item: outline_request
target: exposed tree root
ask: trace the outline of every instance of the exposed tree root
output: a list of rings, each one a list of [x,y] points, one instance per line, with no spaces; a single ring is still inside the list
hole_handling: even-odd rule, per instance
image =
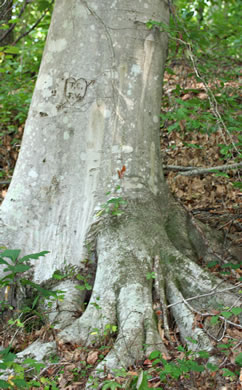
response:
[[[189,344],[190,349],[205,350],[211,352],[214,346],[214,341],[196,322],[196,311],[204,312],[221,304],[232,306],[237,297],[235,293],[228,290],[229,285],[216,277],[198,265],[195,260],[203,254],[206,258],[210,258],[206,236],[201,234],[200,238],[201,243],[194,245],[198,232],[191,232],[191,225],[185,212],[177,206],[175,221],[177,225],[173,227],[174,221],[169,220],[169,212],[161,211],[156,202],[149,201],[149,209],[146,203],[133,203],[127,213],[119,219],[111,217],[106,220],[97,234],[95,245],[97,256],[97,266],[95,282],[90,300],[86,309],[80,318],[71,323],[66,322],[64,326],[58,325],[62,330],[58,336],[62,342],[67,342],[85,345],[102,345],[108,335],[113,343],[111,350],[105,358],[96,368],[96,373],[100,376],[108,371],[113,372],[118,368],[127,367],[143,359],[154,350],[159,350],[163,353],[168,355],[164,342],[164,337],[169,341],[170,317],[174,318],[180,333],[181,340]],[[162,322],[158,324],[162,329],[163,340],[159,331],[155,312],[157,308],[161,312]],[[187,300],[195,295],[199,297],[188,304]],[[189,343],[188,338],[196,339],[197,344]],[[111,333],[112,326],[117,326],[117,332]],[[70,306],[71,311],[76,311],[77,305]],[[63,311],[68,310],[69,306],[65,305]],[[84,297],[80,296],[79,300],[83,302]],[[59,315],[59,322],[63,318],[68,319]]]
[[[195,322],[195,313],[190,305],[186,304],[186,299],[196,294],[214,291],[211,297],[199,298],[193,303],[195,308],[202,311],[214,307],[220,303],[231,305],[235,298],[235,294],[228,291],[222,295],[216,287],[221,285],[222,281],[202,268],[184,254],[184,249],[180,252],[173,244],[161,226],[156,223],[155,217],[151,225],[139,222],[134,218],[116,227],[114,223],[99,235],[97,244],[98,262],[97,272],[92,297],[84,314],[72,326],[65,329],[59,336],[65,341],[82,343],[86,345],[101,342],[106,325],[113,324],[118,326],[117,337],[111,350],[102,363],[98,365],[97,370],[112,371],[116,368],[127,367],[148,355],[153,350],[159,350],[166,354],[166,349],[158,332],[154,311],[154,303],[158,304],[162,312],[164,333],[168,338],[169,326],[167,305],[171,305],[171,312],[180,331],[181,340],[188,343],[191,349],[211,351],[214,346],[211,338]],[[147,274],[154,271],[155,279],[148,280]],[[196,340],[197,344],[187,342],[189,337]],[[187,245],[186,251],[193,251]],[[149,232],[147,226],[152,226]]]
[[[211,341],[201,328],[195,327],[194,313],[189,309],[185,303],[181,303],[178,305],[174,305],[172,308],[172,313],[179,328],[181,340],[189,345],[189,349],[194,350],[204,350],[211,351],[213,348]],[[171,304],[177,302],[182,301],[183,297],[181,293],[176,286],[174,282],[170,282],[167,288],[167,295],[168,299]],[[189,337],[197,341],[197,345],[189,341]]]
[[[112,349],[103,362],[98,368],[106,366],[110,370],[120,367],[126,367],[143,358],[155,349],[166,351],[158,332],[155,317],[153,310],[152,280],[146,276],[153,271],[153,258],[152,253],[155,246],[152,240],[152,235],[143,224],[144,232],[135,220],[121,226],[113,227],[100,234],[97,245],[98,263],[95,283],[92,296],[84,315],[70,327],[66,328],[60,335],[63,340],[68,341],[82,342],[86,345],[94,343],[102,343],[102,336],[105,331],[105,327],[110,324],[118,326],[118,333]],[[137,235],[137,229],[141,233]]]

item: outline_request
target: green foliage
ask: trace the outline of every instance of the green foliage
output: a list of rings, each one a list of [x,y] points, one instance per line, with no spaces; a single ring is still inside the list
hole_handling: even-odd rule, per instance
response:
[[[159,374],[160,379],[163,384],[169,384],[171,380],[178,380],[182,377],[189,378],[192,372],[199,373],[207,370],[211,372],[219,371],[219,367],[209,362],[210,354],[208,351],[197,351],[196,353],[180,345],[177,350],[184,354],[184,358],[177,358],[176,361],[168,361],[162,357],[161,351],[154,351],[150,354],[149,359],[152,363],[152,366],[155,370],[156,375]],[[152,377],[147,372],[142,370],[139,375],[132,380],[129,389],[148,390],[149,388],[149,381]],[[235,372],[223,367],[222,374],[224,376],[233,378],[239,375],[239,370]],[[232,342],[227,344],[222,344],[218,345],[219,349],[229,350],[233,346]],[[238,366],[242,366],[242,355],[240,352],[236,357],[235,361]],[[197,344],[196,340],[189,339],[190,342]]]
[[[40,386],[43,379],[48,382],[48,379],[40,378],[40,381],[36,380],[28,380],[26,376],[27,372],[30,370],[33,376],[38,376],[45,365],[46,364],[38,362],[34,359],[29,358],[20,363],[16,359],[16,354],[11,352],[11,344],[10,346],[0,351],[0,357],[1,361],[0,366],[0,378],[7,373],[8,377],[7,380],[3,379],[0,379],[0,385],[2,389],[10,389],[14,388],[25,389],[29,389],[35,386]],[[53,387],[56,389],[58,387]]]
[[[11,250],[2,248],[0,252],[0,263],[6,267],[2,270],[7,274],[0,279],[0,288],[5,288],[5,300],[8,299],[9,290],[19,284],[23,286],[30,286],[32,289],[37,290],[37,295],[32,304],[31,308],[24,306],[20,311],[20,317],[8,320],[8,324],[20,328],[24,328],[24,322],[22,322],[20,318],[22,314],[26,315],[27,313],[36,314],[41,318],[41,314],[34,310],[39,298],[48,299],[51,297],[55,299],[59,299],[59,294],[63,291],[53,291],[45,289],[38,284],[34,283],[24,276],[24,273],[30,270],[31,268],[30,260],[36,260],[50,252],[45,251],[20,257],[20,250]],[[29,389],[34,386],[39,387],[44,384],[46,389],[58,389],[55,382],[44,377],[40,377],[39,380],[28,380],[27,373],[31,370],[32,377],[39,376],[40,372],[46,365],[33,359],[26,359],[20,363],[16,360],[16,354],[11,352],[11,344],[8,347],[0,351],[0,377],[7,374],[9,378],[6,380],[0,379],[0,386],[4,389],[14,388],[25,389]],[[13,311],[13,307],[4,303],[3,300],[2,310],[11,308]]]
[[[103,386],[102,389],[105,390],[117,390],[119,388],[123,389],[122,388],[122,386],[116,382],[114,381],[108,380],[103,382]]]
[[[236,363],[240,366],[242,367],[242,352],[241,352],[236,356],[235,360],[235,364]]]
[[[45,377],[40,375],[41,371],[46,365],[33,359],[26,359],[20,363],[16,360],[16,354],[12,352],[11,345],[0,352],[0,386],[4,389],[19,388],[27,389],[33,387],[45,386],[46,389],[58,389],[56,380]],[[219,367],[208,362],[211,354],[207,351],[196,351],[196,353],[180,345],[177,349],[183,357],[170,361],[165,360],[159,351],[154,351],[150,354],[149,358],[152,363],[152,367],[159,376],[160,380],[163,384],[178,380],[182,377],[188,378],[192,372],[197,373],[203,372],[206,369],[212,372],[219,370]],[[20,257],[20,250],[14,250],[2,249],[0,256],[0,263],[6,267],[4,271],[10,273],[0,280],[1,286],[6,287],[14,283],[13,281],[19,280],[23,285],[27,284],[37,290],[38,294],[45,298],[53,297],[58,300],[58,293],[43,289],[42,287],[24,278],[22,274],[30,269],[30,260],[36,260],[49,252],[41,252]],[[102,385],[107,390],[122,388],[145,390],[149,389],[149,380],[153,378],[148,371],[141,370],[138,376],[128,378],[128,387],[124,387],[114,380],[105,380]],[[116,335],[118,329],[116,324],[106,324],[105,328],[102,332],[96,328],[92,330],[91,335],[96,337],[99,343],[108,345],[111,338]],[[90,289],[91,287],[88,283],[87,278],[79,274],[76,268],[66,273],[59,271],[54,273],[55,279],[60,280],[68,276],[76,278],[83,283],[81,289]],[[242,310],[238,307],[226,308],[221,307],[219,314],[212,317],[217,320],[214,323],[222,317],[226,319],[240,314]],[[218,344],[217,347],[225,357],[229,355],[231,350],[236,344],[232,341]],[[86,377],[91,366],[85,363],[82,371],[78,370],[72,374],[78,379],[80,377]],[[222,375],[229,378],[236,378],[239,372],[223,368]],[[20,318],[14,319],[10,319],[8,323],[19,328],[23,328],[24,324]],[[235,358],[235,364],[241,366],[242,356],[240,352]],[[98,388],[99,382],[97,378],[89,377],[93,384],[93,388]],[[188,341],[193,344],[198,344],[197,340],[188,337]],[[99,310],[101,309],[97,302],[91,303]],[[122,371],[121,377],[130,376]],[[153,273],[149,273],[146,277],[153,278]],[[235,265],[229,263],[224,266],[230,267]],[[104,354],[99,357],[104,358]],[[27,374],[30,370],[31,375]],[[6,381],[6,372],[8,376]]]
[[[21,250],[12,250],[6,249],[0,252],[0,264],[7,266],[3,270],[7,275],[0,279],[0,288],[7,286],[10,286],[15,284],[19,275],[20,274],[30,270],[31,266],[28,261],[31,259],[35,260],[42,256],[46,255],[48,252],[47,251],[29,255],[24,257],[20,258],[19,257]],[[20,279],[21,284],[26,279]],[[5,260],[8,259],[9,261]]]
[[[118,191],[120,190],[120,186],[119,185],[115,187],[114,193],[113,195],[110,191],[106,193],[106,196],[112,195],[104,204],[101,205],[101,210],[96,213],[96,217],[100,217],[104,214],[108,214],[114,216],[118,216],[124,213],[123,206],[127,204],[127,202],[121,197],[117,196]]]
[[[12,134],[18,134],[18,130],[25,122],[27,115],[43,51],[45,41],[48,30],[53,4],[52,0],[44,1],[29,1],[24,13],[18,17],[23,6],[23,2],[13,0],[13,17],[9,22],[1,25],[1,29],[8,30],[14,23],[14,38],[13,43],[3,47],[0,41],[0,133],[0,147],[5,135]],[[6,172],[0,172],[3,178]],[[17,144],[20,140],[12,141]],[[33,27],[37,23],[36,28]],[[40,21],[41,15],[43,17]]]
[[[146,274],[146,276],[147,280],[155,279],[155,272],[150,272]]]
[[[83,276],[79,274],[78,276],[77,274],[77,280],[81,281],[83,283],[80,285],[76,285],[75,288],[81,290],[81,291],[84,290],[88,290],[88,291],[92,290],[92,286],[88,283],[88,277]]]
[[[169,377],[178,380],[182,375],[187,375],[191,372],[201,372],[205,370],[204,365],[199,364],[195,359],[196,357],[194,352],[184,349],[183,347],[177,348],[186,355],[183,359],[176,359],[176,362],[169,362],[162,358],[160,351],[153,351],[148,359],[153,360],[152,366],[156,366],[162,364],[162,369],[157,368],[160,373],[160,378],[163,382],[167,381]],[[200,357],[208,357],[206,351],[200,351]]]
[[[81,291],[88,290],[86,291],[91,291],[92,289],[92,285],[88,282],[92,279],[91,275],[87,275],[85,276],[80,274],[79,269],[77,266],[71,265],[66,266],[61,270],[57,270],[53,273],[52,278],[58,280],[72,279],[77,281],[80,283],[76,285],[75,284],[75,288]],[[88,260],[85,261],[88,262]]]
[[[139,375],[139,376],[134,379],[132,383],[131,389],[143,390],[147,390],[149,388],[148,383],[148,378],[149,378],[148,374],[144,371],[142,370]],[[157,389],[159,390],[159,388]]]
[[[232,271],[234,270],[238,270],[240,269],[242,264],[240,263],[236,264],[232,263],[227,263],[220,265],[219,262],[220,261],[214,260],[207,263],[207,267],[208,269],[213,268],[215,267],[218,272],[219,272],[221,276],[226,276],[231,275]]]
[[[97,328],[93,328],[90,334],[90,335],[95,336],[96,341],[98,344],[102,344],[107,345],[111,338],[115,336],[117,333],[118,329],[117,325],[113,324],[106,324],[104,330],[101,331],[101,330]]]
[[[241,137],[238,132],[241,127],[239,112],[240,103],[238,89],[232,86],[232,82],[237,83],[240,71],[239,66],[241,35],[241,25],[240,21],[242,14],[241,6],[239,0],[216,0],[209,2],[202,0],[188,1],[176,0],[171,8],[170,25],[151,20],[146,24],[149,29],[155,27],[167,32],[170,38],[168,59],[166,73],[175,77],[174,64],[184,65],[184,69],[193,69],[185,75],[186,79],[196,79],[201,85],[201,90],[186,87],[186,83],[180,78],[175,87],[168,95],[164,95],[162,105],[164,109],[161,116],[161,127],[171,132],[177,131],[183,135],[193,132],[205,133],[209,135],[220,130],[223,134],[223,138],[227,142],[219,145],[221,159],[226,161],[232,158],[241,159]],[[201,146],[183,142],[184,146],[193,148]],[[206,94],[201,100],[199,93],[204,90]],[[189,95],[189,99],[183,98]],[[227,175],[220,172],[219,175]]]
[[[32,266],[29,262],[31,260],[36,260],[50,252],[45,251],[20,257],[19,257],[21,250],[11,250],[7,249],[0,252],[0,264],[7,266],[2,270],[7,274],[0,279],[0,288],[5,288],[6,296],[8,291],[11,287],[14,287],[18,283],[23,286],[30,286],[38,291],[38,298],[41,297],[48,298],[52,296],[58,299],[58,292],[52,291],[45,289],[38,284],[31,281],[27,278],[21,276],[23,273],[30,270]],[[34,307],[38,299],[35,300],[32,307]]]
[[[5,249],[0,252],[0,263],[6,267],[2,270],[7,274],[0,279],[0,288],[4,288],[4,301],[0,301],[2,314],[6,310],[14,310],[14,307],[8,303],[9,299],[11,302],[11,292],[18,286],[23,289],[29,287],[31,291],[26,295],[32,295],[30,300],[26,297],[24,305],[21,308],[19,316],[8,320],[8,324],[20,328],[25,328],[26,331],[31,331],[33,326],[38,326],[43,324],[44,320],[44,316],[36,309],[38,301],[49,299],[59,299],[63,297],[63,291],[53,291],[43,288],[38,284],[31,281],[25,273],[31,269],[32,265],[30,264],[30,260],[36,260],[50,252],[45,251],[20,257],[20,250],[13,250]],[[27,319],[31,315],[36,321],[28,322],[27,320],[27,328],[21,318]],[[27,304],[29,300],[30,305]],[[33,295],[35,299],[32,299]]]

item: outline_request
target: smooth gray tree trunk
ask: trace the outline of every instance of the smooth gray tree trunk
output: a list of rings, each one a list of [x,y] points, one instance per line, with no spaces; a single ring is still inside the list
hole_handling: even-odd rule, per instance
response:
[[[143,197],[150,192],[156,196],[160,191],[161,171],[159,144],[159,123],[162,76],[168,37],[157,29],[149,31],[145,23],[151,19],[168,22],[168,10],[163,1],[80,1],[65,1],[57,0],[41,66],[27,122],[21,151],[10,188],[1,210],[4,227],[5,245],[13,245],[29,252],[45,249],[52,252],[36,269],[35,277],[38,281],[50,277],[55,269],[65,262],[78,265],[84,256],[86,236],[107,191],[113,191],[120,182],[117,172],[125,164],[126,170],[122,184],[122,195],[130,197]]]
[[[38,78],[26,126],[20,154],[9,190],[1,208],[1,243],[11,248],[21,248],[26,254],[49,249],[49,255],[35,263],[34,281],[46,282],[55,270],[72,265],[80,267],[83,260],[88,259],[97,270],[91,298],[83,315],[74,322],[70,312],[77,310],[77,301],[82,306],[86,298],[82,293],[74,299],[74,287],[66,283],[55,287],[67,291],[69,309],[66,317],[66,303],[57,307],[51,318],[59,320],[59,327],[63,329],[59,336],[62,341],[90,344],[100,342],[107,325],[116,325],[118,329],[113,348],[106,358],[105,365],[110,369],[131,364],[156,348],[165,351],[157,321],[163,327],[165,337],[169,337],[169,323],[167,313],[167,303],[173,304],[171,311],[180,329],[181,339],[185,341],[188,336],[199,339],[197,348],[210,350],[212,346],[207,335],[194,325],[194,312],[184,303],[174,304],[184,298],[211,290],[221,282],[197,266],[196,260],[202,257],[206,263],[216,253],[209,250],[206,237],[211,236],[211,232],[194,223],[184,210],[174,202],[164,181],[160,151],[160,107],[164,66],[167,49],[167,35],[158,28],[147,29],[146,23],[151,20],[169,23],[169,8],[165,0],[57,0]],[[126,205],[119,204],[124,214],[114,216],[109,213],[100,213],[103,204],[116,196],[126,200]],[[222,298],[219,294],[208,302],[207,298],[197,300],[194,304],[199,310]],[[222,295],[227,305],[234,301],[234,296],[228,292]],[[155,319],[155,309],[161,313],[162,323]]]

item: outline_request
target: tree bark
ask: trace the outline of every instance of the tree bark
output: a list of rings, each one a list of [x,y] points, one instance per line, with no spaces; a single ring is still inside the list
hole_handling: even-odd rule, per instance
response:
[[[164,0],[133,1],[127,0],[75,0],[69,1],[57,0],[24,135],[21,151],[9,190],[1,208],[1,242],[8,247],[19,247],[26,253],[49,250],[50,254],[34,265],[34,280],[40,282],[48,281],[55,270],[63,268],[66,264],[81,267],[81,261],[88,258],[97,271],[90,301],[83,315],[74,322],[70,313],[77,309],[70,297],[69,324],[66,320],[66,308],[59,304],[55,314],[61,329],[60,340],[88,344],[99,343],[107,325],[117,325],[118,330],[114,345],[104,362],[108,369],[129,365],[156,349],[166,352],[158,330],[154,309],[158,308],[162,314],[162,325],[167,338],[169,326],[167,303],[172,304],[171,313],[177,321],[182,341],[189,336],[199,340],[197,348],[211,350],[212,346],[208,336],[194,324],[194,312],[184,302],[176,306],[176,301],[213,289],[221,282],[196,264],[197,259],[211,260],[217,250],[216,237],[211,241],[215,247],[212,251],[208,243],[211,234],[210,230],[196,224],[172,198],[164,180],[160,153],[159,122],[163,72],[167,48],[167,36],[156,28],[148,30],[145,23],[151,19],[165,23],[169,22],[169,8]],[[215,294],[208,303],[206,299],[198,299],[194,306],[200,310],[213,306],[217,299]],[[112,204],[113,198],[118,198],[118,211],[123,211],[122,215],[112,215],[112,209],[107,213],[99,211]],[[227,306],[234,302],[234,294],[228,291],[222,295]],[[85,297],[81,292],[78,300],[83,304]]]
[[[29,252],[39,250],[44,247],[52,253],[36,267],[35,279],[41,281],[51,276],[56,267],[61,267],[65,260],[77,265],[85,255],[86,237],[92,223],[96,221],[95,214],[105,199],[107,190],[113,193],[120,182],[117,172],[125,164],[126,170],[122,183],[121,196],[133,198],[149,198],[149,193],[157,195],[162,191],[162,179],[159,145],[159,123],[162,74],[168,38],[157,29],[148,31],[145,24],[151,18],[168,22],[168,8],[159,0],[150,2],[118,3],[114,6],[113,1],[72,1],[67,3],[59,0],[56,5],[25,130],[22,147],[9,190],[1,210],[3,222],[7,227],[2,234],[7,245],[15,245]]]
[[[0,25],[4,23],[8,23],[11,20],[12,16],[12,7],[13,3],[12,0],[1,0],[0,3]],[[0,45],[2,46],[7,45],[12,43],[13,41],[14,36],[13,31],[11,31],[7,34],[6,35],[6,30],[0,28]]]

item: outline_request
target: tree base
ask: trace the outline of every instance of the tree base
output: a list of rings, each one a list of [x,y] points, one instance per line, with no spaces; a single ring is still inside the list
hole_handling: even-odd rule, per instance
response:
[[[154,350],[158,350],[168,355],[165,345],[158,331],[158,323],[164,330],[164,337],[169,338],[169,331],[168,308],[178,327],[181,339],[192,350],[205,350],[211,352],[214,347],[212,340],[196,320],[196,314],[217,307],[220,303],[230,307],[234,303],[235,295],[226,290],[230,287],[224,282],[223,287],[223,294],[220,293],[222,281],[196,264],[195,259],[200,255],[199,250],[205,253],[206,241],[199,243],[199,248],[194,248],[187,226],[187,216],[183,209],[179,211],[180,224],[178,232],[183,238],[176,236],[176,248],[169,233],[170,225],[164,222],[164,215],[156,204],[136,204],[123,216],[116,218],[108,218],[102,230],[98,235],[96,248],[98,260],[96,277],[90,302],[83,315],[58,335],[62,341],[87,345],[102,344],[103,338],[110,330],[117,328],[117,335],[111,350],[103,362],[98,365],[97,371],[107,370],[113,372],[118,368],[125,368],[146,357]],[[187,298],[196,295],[198,298],[188,303]],[[178,250],[178,243],[182,241],[182,248]],[[208,251],[206,259],[211,258]],[[196,344],[189,340],[196,340]],[[190,258],[185,254],[190,253]]]
[[[208,245],[208,228],[191,220],[188,214],[171,199],[167,203],[168,207],[160,208],[160,201],[154,199],[147,202],[131,200],[123,215],[116,217],[102,217],[101,223],[95,224],[95,228],[88,236],[92,237],[88,247],[95,252],[97,261],[96,275],[91,297],[88,303],[83,291],[75,290],[73,280],[61,282],[55,289],[66,290],[64,302],[59,302],[56,308],[56,312],[52,311],[50,319],[54,323],[58,321],[56,328],[63,329],[58,335],[58,343],[71,343],[86,346],[103,345],[105,340],[112,344],[112,348],[105,358],[95,369],[95,373],[102,377],[108,372],[115,374],[116,369],[126,368],[142,360],[155,350],[159,350],[164,356],[169,356],[165,345],[169,342],[170,329],[174,320],[180,333],[180,340],[188,345],[189,349],[195,351],[207,350],[212,355],[215,340],[221,337],[216,329],[207,331],[196,317],[209,316],[209,311],[223,305],[227,307],[233,306],[237,296],[228,284],[207,271],[196,263],[209,261],[216,256],[221,257],[221,253],[215,251],[216,240],[212,240],[212,247]],[[86,301],[87,307],[83,314],[73,322],[73,316],[82,311]]]

